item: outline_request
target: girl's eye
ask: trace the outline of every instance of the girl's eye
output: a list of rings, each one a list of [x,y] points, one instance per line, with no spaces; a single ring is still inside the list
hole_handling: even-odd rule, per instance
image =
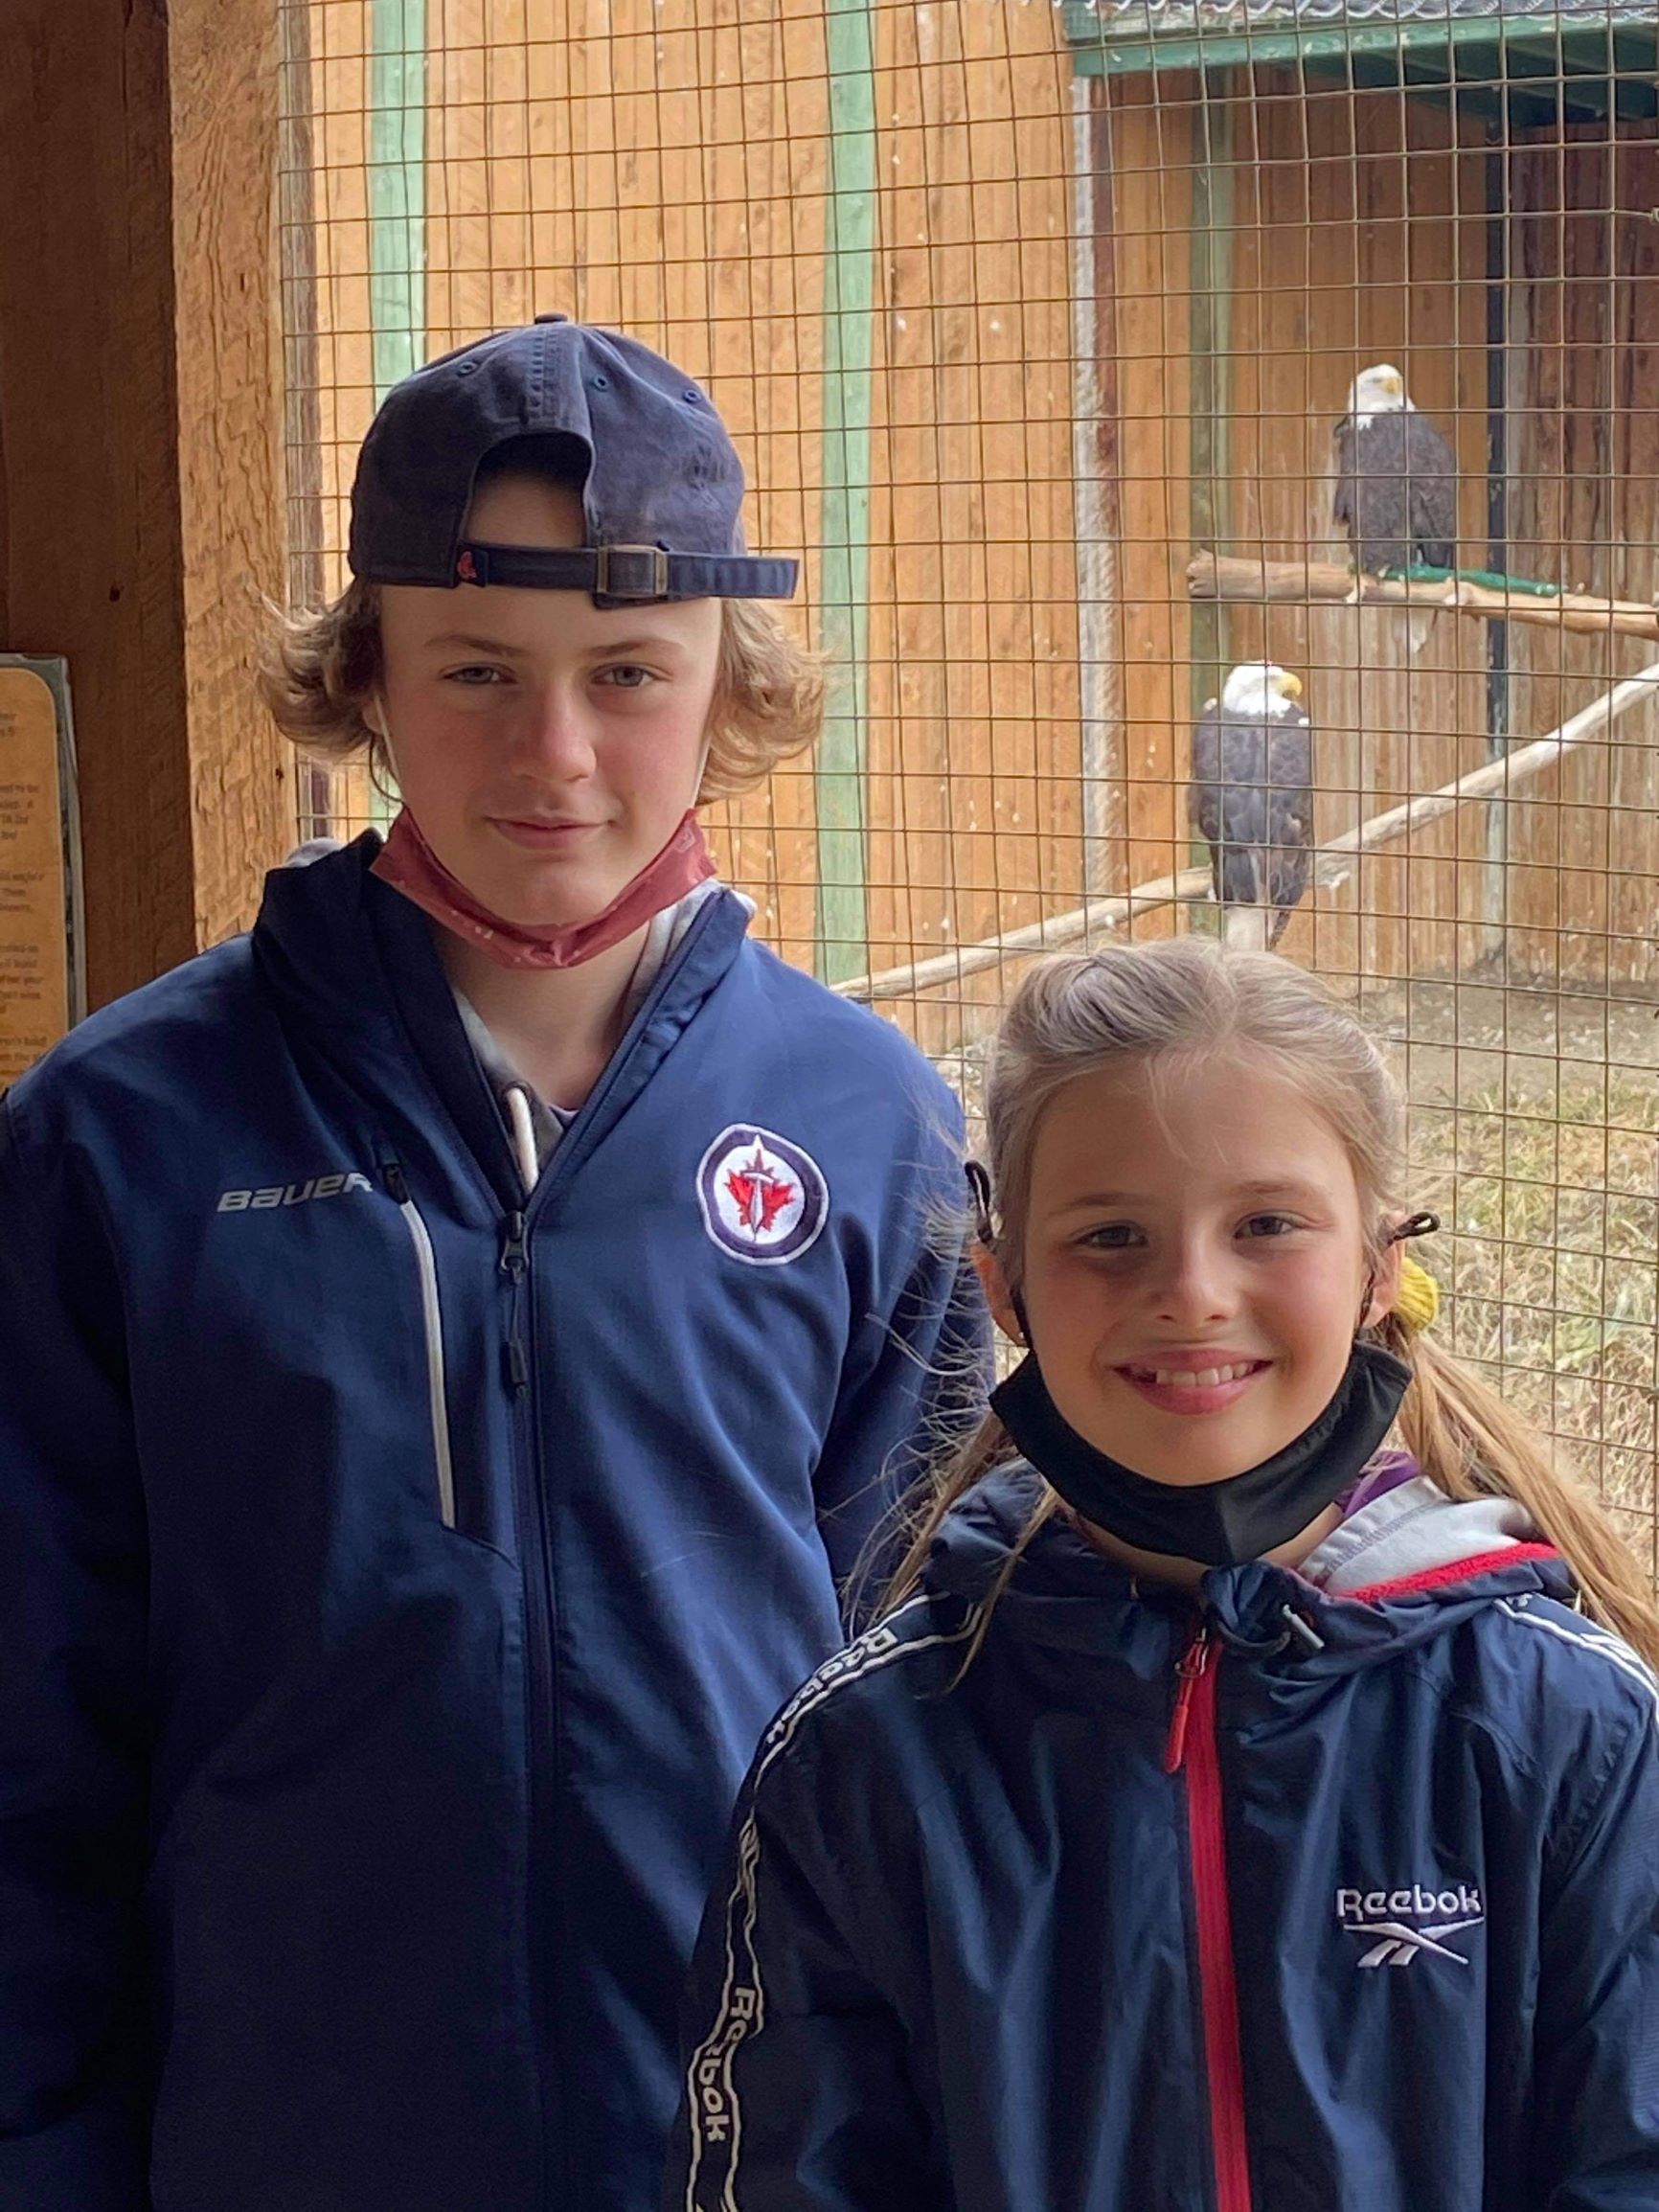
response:
[[[506,672],[492,664],[469,664],[446,673],[446,680],[466,688],[485,688],[508,680]]]
[[[1300,1226],[1298,1222],[1284,1215],[1268,1213],[1250,1217],[1241,1226],[1241,1234],[1251,1238],[1277,1238],[1292,1233]]]
[[[1120,1222],[1105,1224],[1088,1231],[1078,1241],[1082,1249],[1093,1251],[1113,1252],[1128,1249],[1143,1240],[1140,1231],[1132,1224]]]
[[[642,690],[657,680],[652,671],[636,664],[619,664],[600,672],[599,680],[618,689],[633,691]]]

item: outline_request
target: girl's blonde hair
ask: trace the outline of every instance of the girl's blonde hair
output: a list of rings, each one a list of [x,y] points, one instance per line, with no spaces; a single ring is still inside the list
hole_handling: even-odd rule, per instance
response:
[[[367,753],[371,774],[383,788],[392,778],[384,742],[363,714],[382,679],[380,586],[354,579],[339,598],[324,609],[286,614],[275,608],[259,673],[261,695],[281,731],[307,753],[335,763]],[[722,623],[716,688],[709,718],[710,749],[697,797],[700,804],[740,794],[762,782],[777,764],[809,747],[820,734],[826,699],[822,660],[797,643],[766,603],[729,598],[721,602]],[[483,465],[477,483],[521,475],[571,483],[571,472],[551,450],[553,441],[525,440]]]
[[[1371,1230],[1370,1263],[1381,1266],[1391,1224],[1402,1219],[1404,1105],[1381,1055],[1358,1020],[1317,980],[1276,955],[1225,950],[1206,939],[1189,937],[1048,960],[1028,973],[1009,1006],[989,1057],[985,1097],[989,1174],[1000,1212],[990,1244],[1011,1291],[1019,1290],[1034,1150],[1045,1112],[1057,1093],[1080,1075],[1140,1070],[1159,1087],[1177,1076],[1182,1059],[1226,1053],[1252,1060],[1299,1090],[1343,1142]],[[1376,1334],[1413,1373],[1398,1422],[1402,1439],[1426,1475],[1454,1500],[1494,1495],[1515,1499],[1572,1567],[1588,1612],[1659,1666],[1659,1611],[1638,1564],[1593,1496],[1556,1466],[1544,1439],[1469,1369],[1393,1311]],[[938,1525],[953,1503],[993,1468],[1019,1456],[995,1415],[988,1413],[972,1435],[943,1461],[895,1583],[896,1595],[914,1589]],[[1017,1552],[1058,1504],[1047,1488]]]

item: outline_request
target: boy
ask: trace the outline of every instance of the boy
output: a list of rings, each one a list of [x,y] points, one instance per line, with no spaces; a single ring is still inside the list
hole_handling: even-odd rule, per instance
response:
[[[739,461],[706,397],[672,365],[623,337],[546,317],[430,364],[388,397],[359,456],[345,598],[280,641],[266,691],[290,735],[337,754],[367,744],[404,802],[392,830],[270,877],[257,927],[92,1018],[12,1091],[0,1117],[0,1539],[9,1627],[0,1648],[0,2212],[631,2212],[653,2200],[675,2087],[673,2021],[681,1974],[739,1779],[769,1714],[842,1637],[838,1598],[971,1320],[930,1228],[957,1189],[953,1103],[908,1043],[747,941],[748,906],[714,879],[694,805],[756,780],[816,729],[818,679],[760,603],[791,591],[794,566],[743,551]]]

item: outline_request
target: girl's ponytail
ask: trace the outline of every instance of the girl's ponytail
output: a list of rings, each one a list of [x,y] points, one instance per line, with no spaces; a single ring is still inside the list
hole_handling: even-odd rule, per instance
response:
[[[1018,1451],[995,1413],[987,1409],[975,1429],[936,1468],[927,1491],[909,1516],[904,1553],[887,1589],[883,1609],[891,1609],[914,1593],[920,1583],[934,1538],[950,1509],[994,1469],[1019,1458]],[[992,1597],[999,1594],[1029,1540],[1055,1511],[1058,1498],[1043,1485],[1042,1497],[1011,1555]]]
[[[1575,1574],[1588,1616],[1620,1636],[1650,1666],[1659,1669],[1659,1612],[1639,1564],[1592,1494],[1553,1463],[1543,1438],[1474,1372],[1437,1347],[1431,1335],[1413,1329],[1398,1311],[1386,1316],[1377,1333],[1382,1342],[1412,1368],[1413,1379],[1398,1420],[1401,1437],[1423,1471],[1446,1494],[1461,1501],[1482,1496],[1511,1497],[1525,1509],[1545,1540],[1557,1547]]]

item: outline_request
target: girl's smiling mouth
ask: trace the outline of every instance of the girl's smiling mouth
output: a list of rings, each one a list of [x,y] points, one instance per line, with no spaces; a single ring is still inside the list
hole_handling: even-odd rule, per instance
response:
[[[1272,1364],[1270,1360],[1180,1351],[1150,1360],[1130,1361],[1115,1370],[1143,1399],[1162,1410],[1179,1414],[1207,1414],[1222,1410],[1236,1403]]]

